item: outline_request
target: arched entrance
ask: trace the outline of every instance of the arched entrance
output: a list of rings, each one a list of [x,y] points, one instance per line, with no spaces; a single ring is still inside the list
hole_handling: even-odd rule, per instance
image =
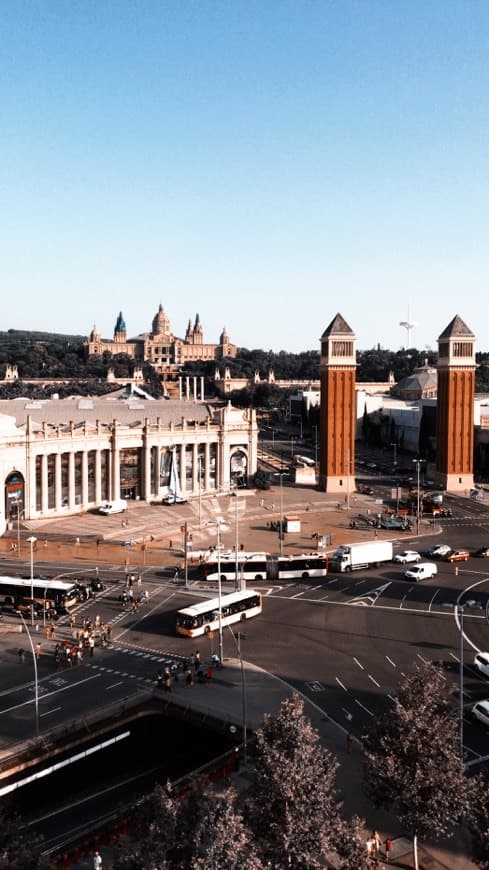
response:
[[[8,475],[5,481],[5,516],[9,521],[18,520],[22,517],[24,509],[25,487],[24,476],[19,471],[14,471]]]
[[[243,488],[247,486],[248,462],[247,456],[243,450],[239,449],[230,456],[230,480],[231,486],[238,488]]]

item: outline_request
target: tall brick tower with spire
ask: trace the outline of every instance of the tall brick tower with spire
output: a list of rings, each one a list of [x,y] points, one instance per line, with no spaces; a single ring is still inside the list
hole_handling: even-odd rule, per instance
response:
[[[457,314],[438,338],[438,374],[436,436],[436,483],[453,492],[470,490],[473,486],[474,403],[475,387],[475,336]]]
[[[356,336],[339,312],[321,335],[320,372],[321,387],[320,408],[320,454],[319,487],[322,491],[348,496],[355,489],[354,463],[355,457],[356,403],[355,383],[356,379]]]

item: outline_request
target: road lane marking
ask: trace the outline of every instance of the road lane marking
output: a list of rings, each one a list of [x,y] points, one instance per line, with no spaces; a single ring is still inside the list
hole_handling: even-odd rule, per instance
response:
[[[110,690],[118,686],[123,685],[123,681],[119,681],[106,687],[106,691]]]
[[[357,658],[353,657],[353,659],[358,666],[363,670],[365,669],[363,665],[359,662]]]
[[[394,703],[396,702],[396,700],[392,695],[388,694],[387,693],[387,697]]]
[[[358,699],[354,698],[355,703],[359,706],[369,715],[373,718],[374,716],[373,712],[372,712],[359,701]]]
[[[431,600],[430,601],[428,609],[430,612],[432,607],[433,602],[437,595],[440,591],[440,588],[438,588],[434,593]]]
[[[450,650],[449,655],[458,663],[460,663],[460,659],[451,651]]]
[[[429,660],[425,659],[420,653],[417,653],[417,657],[425,664],[429,664],[430,663]]]
[[[336,681],[345,692],[347,692],[348,691],[344,684],[342,683],[338,677],[336,677]]]
[[[374,606],[379,597],[388,589],[391,584],[391,581],[378,587],[376,587],[365,593],[359,596],[356,596],[347,603],[355,605],[362,604],[370,606]]]
[[[41,718],[45,716],[50,715],[62,709],[61,705],[57,707],[52,709],[44,712],[40,714],[40,718]]]
[[[396,668],[397,667],[396,665],[390,657],[386,655],[387,656],[385,656],[387,660],[392,666],[392,667]]]
[[[97,678],[102,675],[96,673],[82,680],[67,685],[46,693],[41,696],[43,700],[53,695],[66,691],[91,680]],[[35,698],[31,698],[25,701],[7,708],[0,710],[0,715],[10,712],[14,710],[30,704],[35,703]]]
[[[291,596],[291,598],[295,599],[300,597],[304,595],[306,593],[303,591],[300,592],[295,594],[296,595]]]
[[[378,683],[369,673],[368,675],[369,679],[378,687],[380,688],[380,683]]]

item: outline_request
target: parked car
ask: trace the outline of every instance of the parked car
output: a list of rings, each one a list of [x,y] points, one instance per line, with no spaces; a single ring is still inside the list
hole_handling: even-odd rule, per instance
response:
[[[404,564],[410,562],[416,562],[420,561],[421,557],[420,552],[410,550],[406,550],[399,553],[394,556],[393,561],[397,563]]]
[[[489,726],[489,700],[482,700],[474,704],[471,710],[472,715],[482,723],[487,726]]]
[[[426,555],[432,558],[443,558],[447,556],[451,552],[452,548],[446,544],[439,544],[432,547],[428,550]]]
[[[489,676],[489,653],[483,652],[478,652],[474,658],[474,665],[480,672],[486,676]]]
[[[466,561],[470,558],[470,554],[468,550],[457,548],[459,549],[454,549],[444,557],[446,561],[453,562]]]
[[[478,549],[471,554],[475,557],[482,558],[489,558],[489,547],[483,546]]]

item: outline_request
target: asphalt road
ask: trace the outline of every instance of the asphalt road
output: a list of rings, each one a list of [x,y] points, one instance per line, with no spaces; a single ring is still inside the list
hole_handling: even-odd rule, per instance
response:
[[[453,606],[464,603],[464,743],[466,760],[477,763],[489,757],[488,730],[469,719],[470,708],[476,700],[489,696],[489,683],[471,667],[475,650],[489,650],[488,622],[489,562],[475,558],[457,567],[441,561],[436,578],[416,585],[404,580],[404,567],[390,564],[380,569],[344,575],[331,574],[319,582],[310,580],[273,586],[259,583],[265,596],[263,616],[247,623],[242,657],[274,673],[315,701],[328,715],[358,736],[368,731],[379,712],[392,702],[400,677],[421,660],[444,662],[448,688],[453,689],[454,715],[458,710],[460,647],[460,623]],[[176,585],[162,567],[148,567],[143,570],[142,588],[148,588],[149,601],[135,614],[122,610],[119,598],[124,578],[123,566],[100,566],[100,574],[107,586],[103,593],[77,607],[78,623],[87,616],[111,623],[113,644],[107,649],[96,649],[93,658],[86,655],[83,666],[57,672],[54,667],[53,642],[42,639],[43,652],[39,666],[39,730],[76,719],[91,710],[153,688],[156,671],[169,660],[182,659],[198,646],[203,659],[213,651],[209,639],[193,642],[175,636],[175,610],[216,592],[192,581],[187,591]],[[0,746],[32,736],[34,725],[32,667],[29,658],[20,666],[17,654],[20,642],[27,644],[27,637],[9,633],[0,636],[0,665],[3,687],[0,697]],[[401,537],[395,544],[396,551],[405,548],[425,550],[433,543],[445,542],[472,550],[489,542],[489,514],[484,506],[466,499],[446,499],[454,509],[454,518],[437,522],[432,538]],[[90,577],[96,566],[70,562],[43,565],[39,552],[35,572]],[[56,639],[71,638],[67,617],[60,620]],[[28,574],[30,564],[19,559],[15,568]],[[225,636],[225,651],[231,640]]]

